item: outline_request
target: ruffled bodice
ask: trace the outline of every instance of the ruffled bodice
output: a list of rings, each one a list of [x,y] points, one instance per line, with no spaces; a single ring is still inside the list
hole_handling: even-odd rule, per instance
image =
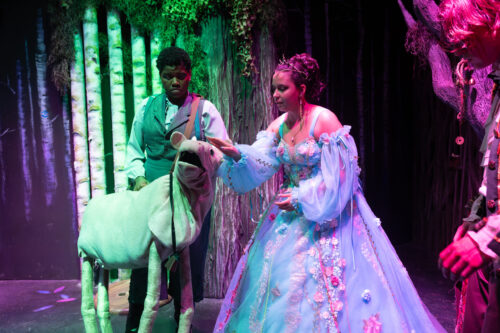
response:
[[[281,140],[277,148],[276,153],[278,160],[283,164],[285,176],[284,185],[287,187],[298,186],[300,181],[315,176],[320,169],[321,148],[313,138],[309,137],[301,142],[294,146],[290,146],[283,140]]]

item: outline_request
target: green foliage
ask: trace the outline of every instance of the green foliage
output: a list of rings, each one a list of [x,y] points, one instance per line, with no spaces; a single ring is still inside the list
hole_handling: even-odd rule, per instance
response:
[[[49,61],[53,68],[53,76],[57,87],[62,91],[69,86],[69,64],[73,59],[74,55],[73,44],[73,34],[81,22],[85,8],[89,6],[105,6],[109,9],[115,9],[124,13],[128,22],[145,35],[153,32],[159,35],[162,46],[175,45],[180,38],[184,41],[184,47],[191,56],[193,63],[193,89],[202,94],[208,89],[204,86],[207,81],[206,56],[201,49],[199,34],[201,24],[211,17],[216,16],[222,16],[230,21],[231,33],[232,40],[236,50],[237,56],[241,63],[242,73],[247,78],[257,71],[252,53],[253,43],[253,34],[256,26],[266,26],[270,27],[279,25],[280,17],[278,9],[282,0],[234,0],[230,1],[222,0],[49,0],[49,14],[53,31]],[[128,46],[125,42],[123,48],[126,53]]]

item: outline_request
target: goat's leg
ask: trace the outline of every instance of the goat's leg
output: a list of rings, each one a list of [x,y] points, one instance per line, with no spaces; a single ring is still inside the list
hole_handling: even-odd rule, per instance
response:
[[[101,267],[99,274],[98,292],[97,309],[97,315],[99,319],[99,324],[102,333],[112,333],[112,329],[110,321],[109,304],[108,288],[109,284],[109,271]]]
[[[161,279],[161,259],[157,250],[154,242],[152,242],[149,253],[148,274],[148,281],[147,292],[144,304],[144,309],[141,318],[138,333],[147,333],[152,331],[153,324],[156,317],[159,306],[160,287]]]
[[[189,333],[191,329],[192,320],[194,315],[194,306],[193,299],[192,282],[190,262],[190,258],[189,245],[181,252],[179,260],[180,273],[181,295],[181,305],[179,322],[178,333]]]
[[[92,265],[93,261],[90,257],[84,257],[83,260],[81,270],[81,287],[82,291],[81,310],[83,320],[86,333],[98,333],[97,323],[96,322],[94,305],[93,296],[93,269]]]

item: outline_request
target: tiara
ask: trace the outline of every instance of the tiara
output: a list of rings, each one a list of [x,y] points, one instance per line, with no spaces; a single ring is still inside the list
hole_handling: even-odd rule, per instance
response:
[[[284,56],[279,60],[278,64],[277,69],[279,69],[279,67],[284,67],[288,70],[295,72],[301,75],[307,80],[308,78],[308,73],[304,71],[299,69],[292,63],[291,63],[289,59],[286,59]]]

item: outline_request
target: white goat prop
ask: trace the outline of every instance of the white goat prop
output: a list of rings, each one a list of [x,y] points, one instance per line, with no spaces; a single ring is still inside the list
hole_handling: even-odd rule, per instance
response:
[[[172,176],[168,175],[159,178],[139,191],[127,191],[94,198],[89,203],[83,217],[78,243],[79,255],[83,258],[82,273],[82,315],[87,333],[98,332],[95,316],[93,297],[93,262],[101,266],[98,287],[97,313],[99,318],[99,325],[103,333],[112,332],[110,321],[108,293],[108,285],[109,269],[122,268],[137,268],[148,267],[148,283],[144,309],[140,322],[139,333],[151,332],[158,308],[162,262],[174,253],[172,238],[172,217],[174,225],[176,250],[180,251],[179,266],[181,278],[181,313],[178,332],[189,332],[194,311],[190,271],[189,246],[198,236],[205,216],[211,207],[214,196],[216,172],[222,158],[222,153],[216,148],[205,142],[190,140],[186,140],[183,134],[176,132],[171,137],[172,145],[179,150],[179,157]],[[171,207],[171,200],[173,200],[173,213]]]

